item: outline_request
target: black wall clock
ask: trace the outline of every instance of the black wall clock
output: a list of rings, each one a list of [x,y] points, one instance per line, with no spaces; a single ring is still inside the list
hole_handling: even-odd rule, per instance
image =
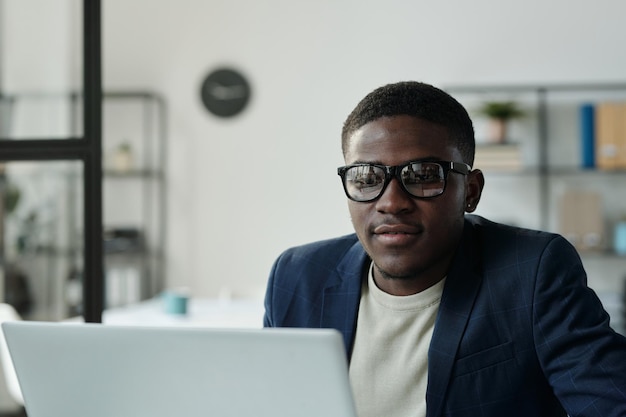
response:
[[[220,68],[209,73],[202,84],[201,91],[201,95],[203,103],[207,110],[213,114],[220,117],[231,117],[236,115],[243,111],[249,101],[251,94],[251,89],[249,83],[243,75],[234,69],[226,68]]]

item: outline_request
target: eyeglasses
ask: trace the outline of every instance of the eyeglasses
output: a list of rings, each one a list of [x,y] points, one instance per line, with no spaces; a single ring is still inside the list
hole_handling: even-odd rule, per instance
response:
[[[415,198],[431,198],[441,195],[445,190],[448,172],[452,171],[464,175],[468,175],[471,167],[465,163],[442,161],[416,161],[396,166],[389,166],[374,164],[356,164],[339,167],[337,171],[342,180],[345,192],[348,198],[357,202],[372,202],[380,197],[392,179],[396,178],[404,191]]]

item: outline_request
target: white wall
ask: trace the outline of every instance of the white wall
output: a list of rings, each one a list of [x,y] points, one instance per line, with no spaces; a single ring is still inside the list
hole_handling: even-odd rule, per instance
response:
[[[347,209],[335,168],[342,164],[339,134],[344,118],[364,95],[381,84],[413,78],[443,86],[462,83],[501,83],[625,81],[626,63],[622,40],[626,39],[626,2],[619,0],[578,1],[566,0],[539,1],[454,0],[439,3],[415,0],[361,1],[319,0],[104,0],[104,83],[106,89],[149,89],[163,94],[169,104],[168,223],[168,279],[171,286],[186,285],[199,295],[216,295],[225,287],[236,293],[262,291],[271,265],[276,256],[288,246],[351,232]],[[254,97],[246,112],[234,120],[218,120],[202,108],[198,90],[205,74],[214,67],[233,64],[251,79]],[[248,170],[260,178],[252,183],[239,173]]]
[[[58,0],[51,2],[36,0],[0,0],[0,90],[7,95],[19,94],[20,98],[9,111],[9,107],[0,107],[0,133],[9,134],[13,138],[54,137],[67,137],[75,135],[67,121],[70,117],[70,103],[61,94],[82,89],[82,66],[79,62],[81,57],[82,19],[78,0]]]

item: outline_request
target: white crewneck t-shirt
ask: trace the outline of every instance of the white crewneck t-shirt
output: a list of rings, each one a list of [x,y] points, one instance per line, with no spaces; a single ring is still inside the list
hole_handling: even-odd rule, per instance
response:
[[[363,285],[354,344],[349,371],[358,417],[426,417],[426,393],[428,373],[428,351],[443,290],[445,279],[419,293],[407,296],[394,296],[380,290],[376,285],[370,268],[369,277]]]

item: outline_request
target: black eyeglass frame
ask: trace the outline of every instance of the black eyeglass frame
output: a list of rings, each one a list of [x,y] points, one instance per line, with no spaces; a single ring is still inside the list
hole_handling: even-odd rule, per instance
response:
[[[417,199],[427,199],[437,197],[444,193],[447,185],[447,175],[451,171],[464,175],[468,175],[471,171],[471,166],[467,164],[460,162],[433,160],[418,160],[408,162],[402,165],[390,166],[380,164],[362,163],[348,165],[337,168],[337,173],[341,178],[345,194],[351,201],[366,203],[373,202],[381,197],[389,184],[392,178],[396,178],[402,189],[410,196]],[[435,195],[423,196],[416,196],[407,189],[400,175],[403,169],[408,166],[416,163],[430,163],[439,165],[443,171],[443,179],[444,183],[441,192]],[[381,168],[385,173],[383,186],[378,194],[373,198],[365,200],[358,200],[350,196],[346,184],[346,179],[345,175],[348,170],[355,167],[371,167]]]

